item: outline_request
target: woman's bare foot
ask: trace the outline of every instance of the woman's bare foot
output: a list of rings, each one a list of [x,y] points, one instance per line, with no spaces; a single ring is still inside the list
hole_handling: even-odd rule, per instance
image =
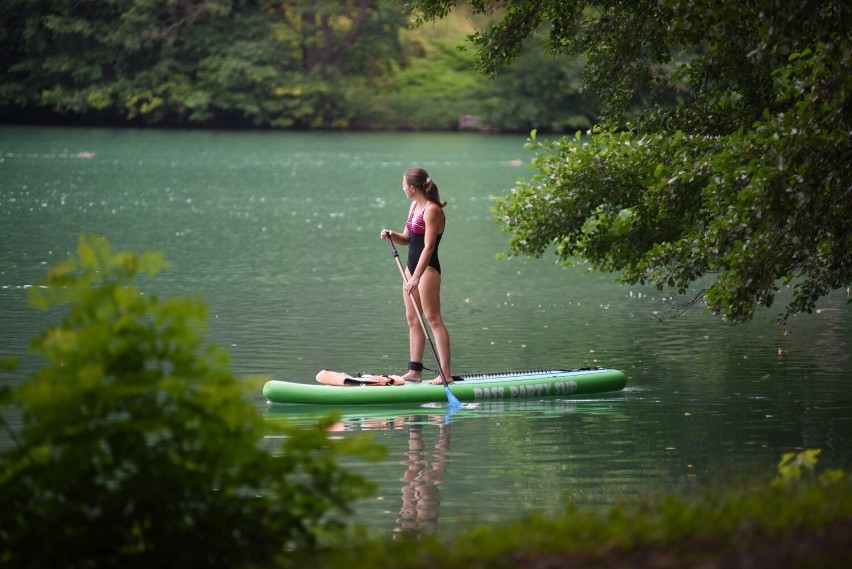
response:
[[[428,383],[432,384],[439,385],[444,383],[441,377],[439,376]],[[447,383],[449,384],[453,382],[452,376],[447,378]]]
[[[407,382],[422,382],[422,374],[418,372],[413,371],[409,370],[406,374],[401,378]]]

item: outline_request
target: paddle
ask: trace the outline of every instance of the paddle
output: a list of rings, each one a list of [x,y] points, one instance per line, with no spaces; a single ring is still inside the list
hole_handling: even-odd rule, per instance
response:
[[[460,409],[462,406],[461,402],[453,395],[450,389],[439,359],[437,351],[433,342],[422,313],[412,292],[410,294],[412,298],[412,303],[416,312],[423,331],[425,335],[438,372],[443,383],[449,406],[454,409]],[[395,247],[390,234],[386,234],[386,239],[390,246],[394,258],[405,285],[408,281],[406,275],[400,260],[399,255]]]

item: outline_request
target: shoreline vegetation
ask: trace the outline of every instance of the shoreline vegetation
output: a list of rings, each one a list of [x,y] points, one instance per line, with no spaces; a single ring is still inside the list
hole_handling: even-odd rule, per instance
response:
[[[582,88],[582,66],[579,58],[551,58],[541,53],[535,38],[524,52],[519,65],[507,67],[499,77],[491,78],[475,73],[476,53],[464,43],[486,19],[461,10],[438,22],[412,27],[396,2],[370,2],[363,13],[337,2],[306,2],[269,14],[259,5],[243,5],[220,13],[211,9],[173,24],[166,40],[151,38],[162,32],[164,16],[139,5],[87,13],[82,7],[68,12],[56,2],[39,5],[40,15],[28,5],[17,14],[0,12],[0,25],[11,33],[0,45],[7,61],[0,69],[0,124],[199,129],[261,129],[359,131],[455,131],[528,133],[532,131],[562,133],[591,128],[599,116],[597,99]],[[19,36],[21,27],[31,30],[29,37]]]
[[[586,512],[575,506],[559,517],[531,516],[509,525],[494,527],[477,526],[445,542],[431,537],[414,542],[407,539],[367,541],[354,548],[336,551],[311,559],[311,566],[321,569],[364,569],[380,566],[386,569],[456,568],[485,567],[492,569],[552,569],[568,567],[591,569],[701,567],[731,569],[754,567],[839,569],[851,566],[852,554],[849,535],[852,528],[852,480],[845,472],[831,471],[815,474],[818,449],[786,454],[780,464],[777,478],[762,487],[721,491],[690,499],[659,497],[639,505],[614,506],[602,514]]]

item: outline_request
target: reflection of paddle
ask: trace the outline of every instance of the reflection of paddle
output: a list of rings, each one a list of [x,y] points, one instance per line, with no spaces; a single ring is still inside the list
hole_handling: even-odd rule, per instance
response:
[[[440,377],[443,383],[449,404],[451,408],[458,409],[462,407],[461,403],[452,393],[439,359],[438,354],[427,327],[422,313],[412,291],[410,294],[412,302],[428,344]],[[404,283],[406,285],[408,281],[397,251],[392,240],[391,235],[386,234],[386,240],[389,244],[394,258]]]
[[[397,376],[364,374],[360,374],[357,376],[351,376],[345,373],[328,370],[322,370],[317,374],[316,379],[320,384],[339,386],[385,386],[402,385],[405,383],[403,379]]]

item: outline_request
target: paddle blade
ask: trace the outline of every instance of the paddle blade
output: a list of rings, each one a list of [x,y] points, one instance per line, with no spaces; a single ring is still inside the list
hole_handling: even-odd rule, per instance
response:
[[[448,403],[450,408],[457,410],[462,408],[462,404],[450,390],[449,386],[445,384],[445,390],[447,397]]]
[[[446,414],[444,418],[444,424],[445,426],[449,426],[452,418],[459,409],[455,408],[450,405],[447,410]]]

